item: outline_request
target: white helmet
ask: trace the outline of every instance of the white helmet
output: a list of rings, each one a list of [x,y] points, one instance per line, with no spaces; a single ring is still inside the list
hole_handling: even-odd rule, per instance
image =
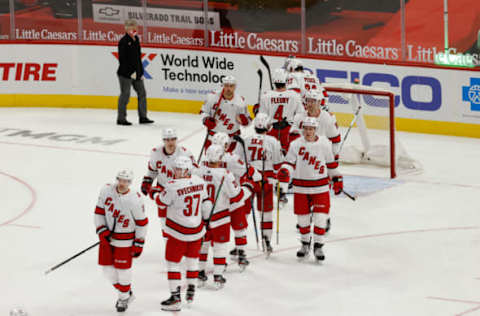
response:
[[[285,84],[287,80],[287,74],[285,70],[280,68],[276,69],[275,69],[272,76],[273,82],[274,83],[276,83]]]
[[[131,182],[133,179],[133,171],[128,169],[121,169],[117,174],[116,179],[119,180],[126,180]]]
[[[270,120],[267,114],[263,113],[258,113],[255,118],[254,121],[254,127],[258,129],[264,129],[269,130],[270,128]]]
[[[218,145],[213,144],[207,149],[206,153],[206,157],[208,162],[217,162],[221,161],[224,153],[224,148]]]
[[[236,80],[234,76],[230,75],[223,77],[222,82],[223,85],[228,84],[236,84]]]
[[[178,157],[177,157],[174,164],[175,168],[184,170],[189,171],[191,171],[193,167],[193,165],[191,159],[185,156],[180,156]]]
[[[312,127],[317,128],[318,126],[318,122],[316,118],[312,117],[306,117],[303,121],[303,128],[308,127]]]
[[[220,145],[224,149],[226,145],[229,144],[230,140],[228,135],[227,134],[222,132],[217,132],[212,138],[212,143],[216,145]]]
[[[175,129],[171,128],[164,128],[162,132],[162,139],[176,139],[177,137]]]
[[[291,55],[289,56],[285,59],[284,66],[283,65],[284,70],[289,71],[289,66],[292,60],[296,58],[295,56]]]
[[[317,101],[321,101],[323,99],[323,95],[320,91],[316,90],[310,90],[305,93],[305,100],[309,99],[313,99]]]
[[[296,58],[294,58],[289,62],[287,70],[290,72],[294,72],[297,68],[302,67],[303,67],[303,63],[300,59]]]

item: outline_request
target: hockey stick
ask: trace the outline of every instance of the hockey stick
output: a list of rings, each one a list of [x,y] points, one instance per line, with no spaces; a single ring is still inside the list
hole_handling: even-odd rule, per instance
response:
[[[67,259],[51,268],[46,271],[45,272],[44,274],[46,275],[62,266],[76,258],[93,248],[94,248],[100,244],[100,241],[97,241],[97,242]],[[116,223],[116,218],[114,218],[114,222],[112,231],[110,232],[114,232],[115,231]]]
[[[262,206],[261,223],[261,229],[262,247],[262,251],[265,252],[265,244],[264,227],[263,229],[264,224],[265,196],[265,182],[264,178],[265,166],[265,154],[263,151],[262,158],[262,171],[261,190],[261,196],[262,200],[261,202]]]
[[[350,193],[346,192],[342,189],[341,193],[342,192],[343,193],[349,198],[353,201],[356,201],[356,197],[352,196]]]
[[[261,96],[263,81],[263,73],[261,69],[259,69],[258,68],[257,73],[259,77],[259,83],[258,100],[258,104],[260,104]]]
[[[359,113],[362,107],[360,104],[359,106],[354,114],[354,117],[351,123],[350,124],[348,129],[344,136],[341,144],[340,144],[338,152],[335,154],[339,155],[347,138],[357,119],[358,119]]]
[[[201,161],[200,161],[204,151],[206,144],[208,140],[209,134],[209,130],[207,129],[205,138],[202,146],[201,151],[197,160],[197,163],[199,166]],[[214,120],[216,117],[218,108],[223,98],[223,89],[222,89],[220,97],[218,101],[213,106],[214,113],[213,118]]]
[[[263,57],[261,54],[260,59],[263,65],[267,68],[269,77],[270,87],[273,91],[273,89],[272,77],[270,67],[268,63],[264,57],[264,55]]]
[[[259,249],[259,242],[257,226],[256,220],[255,209],[253,203],[253,193],[250,198],[251,204],[252,216],[254,224],[255,236],[256,237],[257,249]],[[245,144],[244,140],[238,135],[234,135],[233,137],[236,141],[240,143],[243,149],[244,156],[245,158],[246,171],[248,174],[249,166],[246,153]]]
[[[279,229],[280,215],[279,211],[280,199],[280,185],[278,181],[277,182],[277,216],[276,233],[276,237],[277,245],[279,245]]]
[[[206,222],[206,229],[208,229],[212,216],[214,212],[215,208],[216,205],[222,188],[224,181],[224,176],[223,176],[221,181],[212,207],[211,212],[209,215],[209,217]]]

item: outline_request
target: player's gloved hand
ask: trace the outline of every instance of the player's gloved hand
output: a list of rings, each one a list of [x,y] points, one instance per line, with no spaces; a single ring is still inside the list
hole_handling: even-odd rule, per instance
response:
[[[248,125],[250,121],[249,117],[248,117],[244,114],[238,114],[236,118],[238,123],[242,125],[242,126],[246,126]]]
[[[252,110],[255,116],[256,116],[259,110],[260,105],[258,103],[254,105]]]
[[[155,200],[157,194],[163,192],[164,188],[162,186],[158,185],[157,186],[151,187],[151,189],[149,191],[149,195],[152,200]]]
[[[101,243],[108,244],[110,243],[110,239],[111,233],[106,227],[105,229],[99,232],[98,234],[100,242]]]
[[[343,190],[343,177],[341,176],[337,176],[339,177],[333,177],[332,180],[333,184],[333,188],[335,195],[339,195]]]
[[[152,186],[153,180],[152,178],[145,176],[143,179],[141,186],[141,192],[145,195],[147,195],[150,191]]]
[[[132,247],[132,255],[134,258],[138,258],[141,254],[143,250],[144,240],[142,239],[135,239],[134,243]]]
[[[290,181],[290,175],[288,169],[284,168],[282,168],[278,171],[277,178],[279,182],[283,182],[288,184]]]
[[[288,192],[289,184],[288,182],[279,182],[281,192],[283,193],[287,193]]]
[[[203,122],[204,126],[205,126],[210,130],[215,128],[216,126],[216,120],[212,117],[206,117]]]

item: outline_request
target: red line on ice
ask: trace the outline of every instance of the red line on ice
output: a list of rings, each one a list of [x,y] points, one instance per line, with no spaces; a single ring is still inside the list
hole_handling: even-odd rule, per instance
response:
[[[2,223],[0,223],[0,227],[8,225],[14,222],[22,217],[30,211],[36,203],[37,197],[36,191],[28,183],[23,180],[19,178],[6,173],[0,171],[0,174],[5,176],[18,182],[23,185],[29,190],[31,195],[31,199],[30,203],[26,209],[25,209],[19,214],[13,218]]]

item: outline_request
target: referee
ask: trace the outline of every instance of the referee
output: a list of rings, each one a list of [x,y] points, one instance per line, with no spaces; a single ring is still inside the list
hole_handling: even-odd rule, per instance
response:
[[[121,39],[118,44],[119,63],[119,67],[117,71],[121,91],[118,102],[118,108],[117,125],[133,125],[126,118],[127,114],[126,109],[130,97],[131,85],[137,93],[138,101],[138,106],[139,124],[146,124],[155,122],[147,118],[146,92],[143,80],[144,71],[141,59],[141,49],[139,39],[137,35],[137,24],[135,20],[125,20],[125,27],[126,33]]]

